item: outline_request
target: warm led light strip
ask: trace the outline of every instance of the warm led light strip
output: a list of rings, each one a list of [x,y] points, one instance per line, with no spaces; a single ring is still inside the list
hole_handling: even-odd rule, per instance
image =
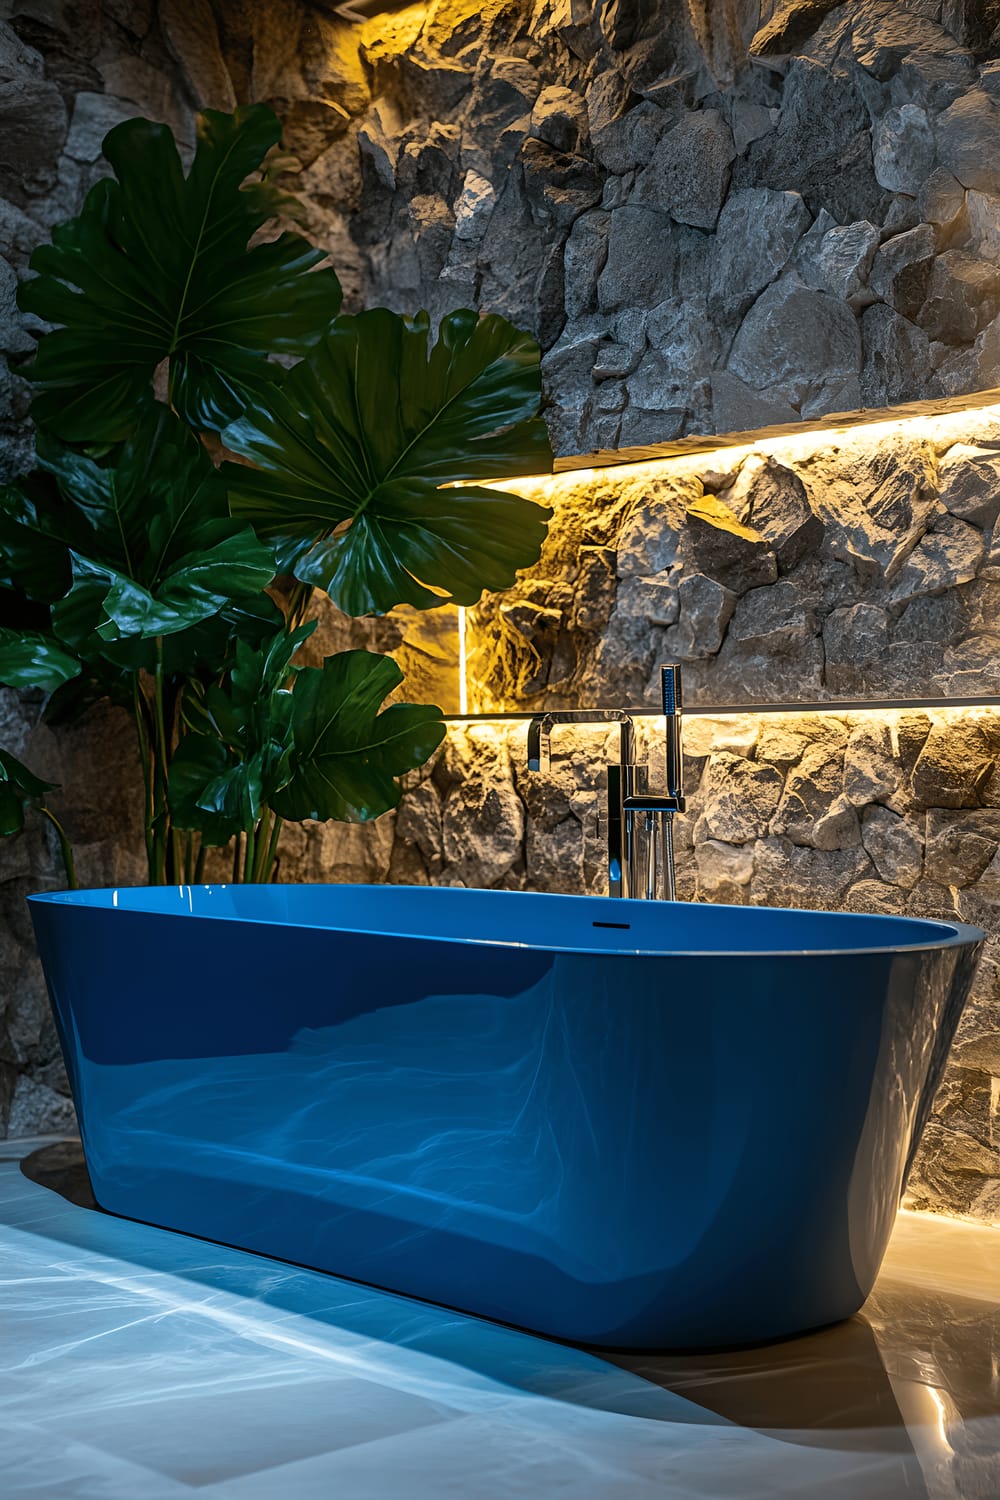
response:
[[[745,715],[789,714],[793,715],[855,713],[879,711],[904,711],[909,709],[958,710],[982,708],[1000,711],[1000,694],[991,696],[882,700],[830,700],[795,703],[752,703],[716,706],[684,706],[684,716],[727,717]],[[443,715],[446,723],[525,722],[547,711],[543,706],[534,711],[528,711]],[[637,719],[660,719],[663,715],[646,707],[625,710]]]

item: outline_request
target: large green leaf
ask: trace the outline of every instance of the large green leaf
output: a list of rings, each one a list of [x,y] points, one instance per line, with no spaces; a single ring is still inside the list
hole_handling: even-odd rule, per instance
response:
[[[24,811],[27,806],[36,806],[43,802],[47,793],[55,789],[54,785],[40,779],[12,755],[0,749],[0,837],[20,832],[24,825]]]
[[[235,638],[230,663],[222,681],[206,685],[190,682],[182,703],[182,720],[186,730],[173,757],[169,777],[169,796],[173,821],[177,827],[198,829],[207,843],[223,844],[238,831],[251,828],[277,789],[286,783],[292,742],[291,722],[292,696],[284,685],[296,672],[291,660],[298,648],[314,632],[317,622],[312,620],[292,631],[280,630],[255,646],[247,638]]]
[[[36,518],[40,541],[49,544],[56,533],[69,553],[71,586],[52,606],[53,630],[65,643],[81,649],[131,638],[165,636],[200,623],[236,600],[259,594],[274,575],[273,555],[248,526],[231,519],[222,483],[201,443],[163,408],[149,414],[109,464],[101,464],[42,435],[38,443],[39,463],[59,481],[59,504]]]
[[[271,354],[301,355],[321,338],[340,307],[340,286],[332,269],[313,270],[326,254],[291,232],[248,248],[248,240],[286,204],[266,178],[248,181],[280,138],[280,123],[268,107],[255,103],[229,115],[207,110],[198,117],[197,150],[186,178],[169,128],[140,118],[122,123],[106,136],[103,150],[118,180],[104,179],[92,188],[78,217],[54,229],[51,245],[36,249],[29,264],[39,274],[20,288],[20,306],[59,327],[42,338],[30,375],[39,391],[33,409],[36,421],[69,442],[115,442],[126,436],[152,398],[153,372],[168,359],[170,402],[181,417],[197,429],[221,429],[280,372],[266,358]]]
[[[378,712],[385,698],[402,680],[402,673],[393,659],[360,650],[340,653],[325,660],[322,668],[306,668],[298,674],[291,697],[293,743],[290,780],[270,801],[282,818],[365,822],[398,805],[401,793],[396,778],[424,763],[445,735],[440,709],[431,705],[396,704]]]
[[[322,589],[348,614],[383,613],[401,602],[427,609],[451,600],[469,606],[486,590],[504,589],[539,556],[549,512],[515,495],[485,487],[479,481],[545,472],[553,459],[540,415],[539,346],[503,319],[460,310],[443,319],[437,342],[429,350],[427,315],[409,319],[378,309],[338,320],[320,346],[224,431],[225,445],[257,466],[223,465],[233,512],[252,521],[259,535],[275,538],[280,568]]]
[[[81,670],[79,660],[50,637],[37,632],[19,632],[0,628],[0,685],[16,688],[38,688],[51,692],[77,676]]]

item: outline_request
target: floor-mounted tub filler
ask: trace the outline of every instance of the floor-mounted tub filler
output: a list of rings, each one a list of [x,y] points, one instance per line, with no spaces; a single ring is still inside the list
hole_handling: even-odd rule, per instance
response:
[[[775,1339],[849,1316],[867,1297],[886,1247],[906,1173],[965,1000],[983,935],[972,927],[917,919],[456,889],[311,885],[125,889],[36,895],[30,902],[98,1203],[107,1211],[374,1284],[557,1337],[604,1347],[703,1348]]]

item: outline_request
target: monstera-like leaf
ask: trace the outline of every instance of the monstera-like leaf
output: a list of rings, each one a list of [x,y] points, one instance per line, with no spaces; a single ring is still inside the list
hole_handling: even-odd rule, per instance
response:
[[[0,749],[0,835],[5,836],[20,832],[24,825],[24,815],[26,806],[38,806],[43,803],[46,795],[56,789],[54,785],[40,779],[12,755]]]
[[[349,615],[382,613],[403,602],[424,610],[451,601],[471,606],[485,590],[504,589],[539,556],[549,512],[515,495],[486,487],[480,481],[543,472],[553,459],[540,409],[539,346],[500,317],[458,311],[443,319],[437,342],[429,349],[427,316],[410,319],[379,309],[339,319],[320,347],[271,387],[223,433],[225,445],[257,467],[223,465],[233,512],[251,520],[260,535],[275,539],[280,568],[306,583],[319,586]]]
[[[79,660],[50,637],[34,631],[21,632],[0,628],[0,684],[14,688],[40,688],[50,693],[77,676],[81,669]]]
[[[59,504],[36,517],[41,538],[48,543],[57,533],[68,550],[71,577],[68,591],[51,606],[54,633],[69,646],[80,647],[138,637],[164,636],[198,624],[236,600],[259,593],[274,576],[273,555],[249,527],[230,518],[223,485],[200,442],[161,407],[147,417],[111,463],[103,464],[43,437],[38,444],[39,463],[58,480]]]
[[[313,620],[288,633],[283,628],[255,647],[245,637],[233,641],[232,662],[223,681],[205,686],[191,682],[182,702],[183,735],[173,757],[169,775],[169,798],[175,826],[200,830],[205,844],[225,844],[237,832],[252,828],[272,795],[288,780],[288,761],[292,743],[291,726],[292,697],[285,685],[296,670],[290,663],[299,646],[313,633],[318,622]]]
[[[229,115],[207,110],[198,117],[197,150],[186,177],[170,129],[140,118],[124,122],[109,133],[102,148],[118,180],[103,179],[92,188],[78,217],[54,229],[52,244],[35,250],[30,263],[38,275],[19,289],[20,306],[59,327],[42,338],[30,375],[38,390],[33,412],[37,422],[68,442],[107,443],[125,438],[151,399],[154,369],[168,360],[169,402],[194,429],[220,429],[278,373],[268,354],[303,354],[325,333],[340,306],[340,286],[332,269],[312,270],[326,255],[292,232],[247,248],[252,235],[284,207],[286,200],[265,177],[247,182],[280,137],[280,123],[268,107],[255,103]]]
[[[386,695],[401,683],[403,675],[393,659],[357,649],[326,658],[322,668],[307,668],[299,673],[291,697],[292,752],[290,781],[271,799],[274,810],[284,818],[365,822],[398,805],[401,794],[396,778],[424,763],[446,734],[439,707],[429,705],[395,704],[379,712]]]

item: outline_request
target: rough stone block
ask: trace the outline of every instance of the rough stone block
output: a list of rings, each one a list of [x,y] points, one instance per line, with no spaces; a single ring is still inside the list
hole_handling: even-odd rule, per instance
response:
[[[705,773],[702,820],[709,836],[730,844],[744,844],[764,836],[781,798],[784,780],[776,769],[727,752],[719,752],[711,756]]]
[[[665,648],[671,654],[683,659],[711,657],[718,652],[736,604],[736,594],[716,580],[696,572],[683,578],[678,586],[679,622],[666,633]]]
[[[809,211],[799,193],[763,188],[745,188],[731,193],[720,214],[713,244],[710,299],[713,310],[725,320],[742,317],[759,294],[785,267],[810,221]]]
[[[877,180],[884,188],[914,196],[921,190],[934,164],[934,142],[932,126],[926,111],[918,105],[907,103],[887,110],[876,123],[874,134],[874,172]]]
[[[690,504],[687,514],[686,545],[694,565],[698,570],[738,593],[776,581],[777,569],[775,555],[768,542],[758,531],[739,522],[728,507],[714,496],[706,495]]]
[[[874,258],[868,280],[873,293],[902,316],[910,319],[919,313],[926,299],[934,266],[935,244],[933,231],[929,225],[919,225],[904,233],[895,235],[881,246]]]
[[[994,755],[982,730],[973,722],[958,721],[950,724],[938,723],[932,727],[914,766],[911,782],[914,797],[925,807],[954,808],[976,807],[980,801],[979,794],[994,766]]]
[[[853,310],[832,296],[805,286],[797,276],[787,275],[767,288],[750,309],[739,329],[728,360],[728,369],[753,388],[781,391],[792,404],[798,404],[817,386],[858,373],[861,367],[861,335]]]
[[[889,597],[890,603],[897,604],[968,583],[975,577],[984,552],[983,534],[979,529],[953,517],[938,521],[934,532],[928,532],[914,549],[899,574]]]
[[[882,880],[905,890],[911,890],[921,878],[923,871],[923,842],[918,828],[913,821],[883,806],[875,805],[866,808],[862,819],[861,832],[862,841]]]
[[[997,163],[1000,159],[1000,104],[988,94],[980,90],[973,89],[954,101],[937,119],[935,129],[938,159],[963,186],[986,192],[995,192],[1000,186]]]
[[[717,111],[709,109],[688,115],[664,134],[655,147],[650,162],[637,176],[634,193],[634,202],[669,214],[676,222],[706,229],[715,229],[728,184],[730,165],[735,156],[732,132]]]

